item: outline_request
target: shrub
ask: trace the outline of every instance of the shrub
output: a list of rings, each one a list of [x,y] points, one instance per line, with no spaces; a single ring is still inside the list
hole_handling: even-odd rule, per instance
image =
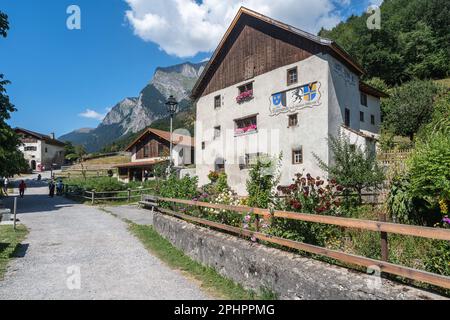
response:
[[[189,175],[185,176],[180,180],[175,174],[171,174],[167,180],[160,181],[159,192],[160,196],[168,198],[186,199],[191,200],[198,197],[199,193],[197,189],[198,181],[198,177],[190,177]]]
[[[118,181],[116,178],[104,177],[98,178],[85,178],[87,179],[75,178],[64,181],[66,185],[72,186],[89,191],[96,190],[94,191],[98,192],[122,191],[127,189],[127,185]]]
[[[232,211],[217,209],[210,208],[206,209],[210,215],[209,218],[211,220],[217,221],[221,223],[238,227],[242,227],[242,215],[238,213]],[[240,199],[235,193],[231,191],[226,190],[214,197],[208,201],[215,204],[222,204],[236,206],[240,206]]]
[[[272,202],[275,196],[275,189],[278,184],[279,178],[279,174],[277,170],[278,165],[276,160],[269,157],[258,157],[254,165],[252,165],[249,175],[249,178],[246,185],[248,194],[247,202],[248,206],[267,209]],[[278,161],[282,161],[280,156]]]
[[[335,181],[329,181],[328,185],[320,177],[314,178],[308,173],[305,177],[301,174],[297,174],[293,184],[287,187],[279,187],[278,190],[284,194],[285,198],[279,201],[277,208],[281,210],[285,210],[303,213],[321,214],[328,215],[340,215],[343,213],[339,210],[341,203],[338,197],[343,188],[337,185]],[[273,219],[270,231],[271,234],[293,240],[324,246],[328,239],[338,237],[339,233],[339,228],[333,226],[286,219],[278,219]]]
[[[219,173],[215,171],[210,171],[210,173],[208,175],[208,179],[213,183],[217,182],[217,181],[219,178]]]
[[[411,157],[409,164],[411,184],[411,192],[414,196],[427,200],[431,206],[438,206],[439,201],[443,201],[450,204],[450,136],[439,132],[430,136],[427,140],[418,142],[416,148]]]
[[[323,161],[315,154],[315,157],[319,164],[320,168],[325,171],[341,185],[348,189],[352,189],[356,191],[358,195],[359,203],[362,203],[362,189],[378,188],[380,184],[384,181],[385,176],[382,170],[378,165],[375,154],[362,149],[351,144],[349,138],[343,134],[336,137],[330,135],[329,140],[330,148],[334,156],[334,163],[329,165]]]
[[[230,190],[230,186],[229,188],[227,180],[227,175],[225,172],[221,172],[218,177],[217,182],[217,191],[221,193],[224,192],[228,191]]]

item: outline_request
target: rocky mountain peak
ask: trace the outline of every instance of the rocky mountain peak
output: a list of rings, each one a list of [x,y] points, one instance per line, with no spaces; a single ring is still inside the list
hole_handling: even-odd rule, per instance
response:
[[[165,103],[171,94],[180,102],[180,110],[189,106],[188,102],[190,93],[197,80],[206,66],[206,62],[194,64],[194,63],[187,62],[182,64],[166,67],[160,67],[156,69],[154,76],[150,83],[140,92],[139,97],[131,97],[125,98],[114,106],[106,116],[102,122],[96,129],[82,132],[75,131],[61,137],[62,141],[71,141],[77,144],[83,144],[89,152],[99,151],[104,146],[120,138],[126,134],[135,133],[149,126],[155,121],[167,116],[167,111]]]

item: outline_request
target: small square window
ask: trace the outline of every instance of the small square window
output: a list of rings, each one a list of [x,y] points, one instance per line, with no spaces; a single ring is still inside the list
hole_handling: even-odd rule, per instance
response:
[[[360,93],[360,97],[361,105],[366,106],[366,108],[368,104],[367,101],[367,95],[363,93]]]
[[[375,116],[373,115],[371,115],[371,124],[374,125],[375,125]]]
[[[294,115],[289,115],[289,127],[293,127],[298,126],[298,114],[292,114]]]
[[[221,126],[217,126],[215,127],[214,128],[214,139],[216,139],[220,138],[221,134]]]
[[[217,109],[221,107],[222,102],[221,95],[219,95],[215,97],[214,100],[214,109]]]
[[[287,72],[287,85],[289,85],[296,84],[298,81],[298,74],[297,67],[290,69]]]
[[[206,143],[204,142],[202,142],[202,150],[205,150],[206,146]]]
[[[360,112],[360,120],[361,122],[365,122],[365,116],[364,112]]]
[[[303,149],[301,148],[297,149],[294,149],[292,152],[292,163],[295,164],[302,164],[303,162]]]

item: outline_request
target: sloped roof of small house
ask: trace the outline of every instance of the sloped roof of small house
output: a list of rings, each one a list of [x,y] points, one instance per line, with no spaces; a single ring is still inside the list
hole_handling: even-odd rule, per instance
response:
[[[139,136],[133,142],[129,144],[125,150],[126,151],[130,151],[132,147],[142,140],[142,138],[148,134],[152,133],[169,142],[170,142],[170,132],[152,128],[150,128],[146,130]],[[176,145],[181,145],[193,147],[195,146],[195,139],[192,137],[175,133],[173,135],[173,144]]]
[[[361,91],[372,96],[380,98],[386,98],[390,96],[386,93],[368,84],[361,81],[360,82],[360,91]]]
[[[249,16],[257,19],[274,27],[279,28],[294,35],[314,42],[332,51],[339,60],[354,70],[357,74],[361,75],[365,73],[365,71],[359,63],[334,41],[332,40],[320,37],[299,29],[287,24],[273,19],[257,12],[244,7],[241,7],[238,12],[232,23],[226,32],[212,56],[195,85],[192,91],[191,97],[194,99],[198,99],[201,95],[205,86],[205,82],[208,74],[215,72],[215,68],[217,68],[216,61],[218,57],[226,52],[225,45],[228,41],[232,41],[230,36],[233,32],[238,22],[245,16]]]
[[[20,132],[26,134],[35,138],[39,140],[45,141],[48,144],[59,146],[65,146],[65,143],[59,140],[55,139],[54,140],[51,136],[35,132],[27,129],[21,128],[14,128],[15,132],[18,133]]]

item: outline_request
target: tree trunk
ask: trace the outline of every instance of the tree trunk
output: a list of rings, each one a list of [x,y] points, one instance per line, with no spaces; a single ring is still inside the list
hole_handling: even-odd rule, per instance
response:
[[[362,202],[362,188],[357,188],[358,198],[358,202],[361,206]]]

